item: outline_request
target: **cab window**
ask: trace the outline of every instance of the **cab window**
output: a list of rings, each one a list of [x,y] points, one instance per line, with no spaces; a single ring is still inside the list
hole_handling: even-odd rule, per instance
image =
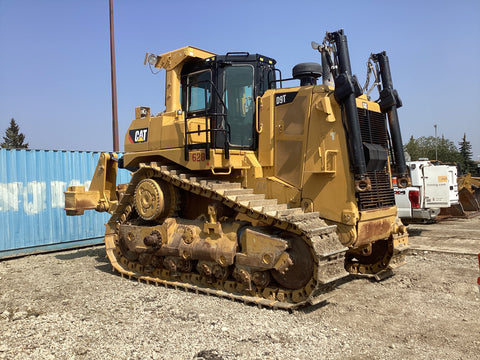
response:
[[[187,111],[191,112],[204,110],[210,106],[211,88],[211,72],[208,70],[204,71],[198,72],[187,75],[187,92],[188,106]]]
[[[225,69],[225,84],[224,101],[227,108],[227,120],[230,127],[230,133],[231,137],[230,142],[233,146],[251,147],[254,143],[253,133],[254,127],[254,95],[253,91],[254,75],[254,71],[253,66],[249,65],[243,66],[230,66]]]

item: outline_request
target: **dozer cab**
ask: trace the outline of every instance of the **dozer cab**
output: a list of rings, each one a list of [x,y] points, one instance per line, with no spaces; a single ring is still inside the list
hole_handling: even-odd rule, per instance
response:
[[[146,53],[145,63],[154,68],[166,70],[165,111],[155,115],[146,107],[136,107],[135,116],[125,136],[125,154],[117,161],[117,154],[102,154],[89,191],[79,187],[68,188],[65,197],[67,215],[80,215],[86,208],[113,214],[106,225],[105,241],[107,254],[115,270],[127,277],[276,308],[291,309],[321,301],[338,282],[348,274],[363,274],[380,278],[391,273],[391,269],[403,263],[408,241],[407,230],[397,217],[392,181],[394,175],[399,187],[409,184],[396,108],[402,105],[392,83],[388,59],[385,53],[371,54],[369,70],[375,73],[380,99],[372,102],[352,74],[345,33],[341,30],[327,35],[322,44],[311,43],[320,53],[323,63],[302,63],[293,68],[293,79],[283,79],[274,59],[258,54],[235,52],[219,55],[192,47],[187,47],[160,55]],[[133,172],[130,183],[116,188],[115,177],[117,165]],[[301,83],[292,87],[283,86],[293,81]],[[324,84],[316,84],[321,76]]]

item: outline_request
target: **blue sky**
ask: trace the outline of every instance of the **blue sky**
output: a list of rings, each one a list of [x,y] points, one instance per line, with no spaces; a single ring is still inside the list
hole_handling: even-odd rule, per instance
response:
[[[478,73],[480,53],[480,0],[434,1],[301,1],[190,1],[114,0],[115,37],[120,148],[123,149],[123,137],[134,114],[134,106],[151,106],[153,113],[164,110],[164,73],[154,76],[143,63],[145,52],[162,53],[188,45],[194,46],[219,54],[231,51],[248,51],[273,57],[285,76],[290,76],[292,67],[299,62],[320,61],[318,54],[309,47],[312,40],[321,42],[326,32],[344,28],[348,38],[353,71],[363,85],[366,73],[366,62],[371,52],[388,51],[394,84],[404,102],[399,114],[404,144],[412,136],[434,136],[434,124],[438,124],[438,136],[444,136],[458,144],[465,132],[473,148],[473,160],[480,160],[480,77]],[[96,150],[112,151],[110,67],[108,0],[0,0],[0,133],[2,137],[12,117],[16,119],[31,148],[43,149]]]

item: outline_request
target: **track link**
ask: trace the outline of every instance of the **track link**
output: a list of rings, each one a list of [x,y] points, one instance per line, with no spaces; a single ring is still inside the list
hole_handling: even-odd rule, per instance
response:
[[[275,199],[265,199],[264,194],[253,194],[253,190],[242,188],[241,184],[196,177],[196,175],[176,166],[167,166],[156,163],[140,164],[139,170],[134,173],[128,186],[106,226],[105,242],[107,255],[114,269],[124,277],[133,278],[149,283],[227,298],[266,307],[294,310],[299,307],[324,301],[335,286],[335,282],[348,274],[344,268],[346,247],[342,245],[338,239],[335,226],[329,226],[320,218],[318,213],[306,213],[300,208],[289,208],[284,204],[277,204]],[[183,273],[179,276],[173,277],[168,270],[158,268],[152,272],[146,272],[143,265],[130,261],[122,254],[119,244],[119,233],[120,225],[125,222],[132,211],[135,187],[143,179],[156,177],[168,182],[180,189],[212,200],[219,201],[239,213],[247,216],[253,222],[257,221],[300,236],[309,247],[315,262],[313,276],[304,287],[296,290],[289,290],[276,287],[270,287],[248,290],[232,279],[212,282],[196,272]]]

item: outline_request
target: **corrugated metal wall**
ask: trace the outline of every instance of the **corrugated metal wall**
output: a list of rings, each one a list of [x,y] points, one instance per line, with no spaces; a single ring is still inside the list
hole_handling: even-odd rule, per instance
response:
[[[77,185],[83,185],[88,188],[100,154],[99,152],[51,151],[37,150],[14,150],[0,149],[0,258],[10,256],[33,252],[66,248],[84,245],[102,243],[105,229],[104,225],[108,220],[109,214],[86,210],[83,216],[67,217],[64,210],[64,192],[68,186]],[[117,183],[126,183],[131,179],[128,171],[122,169],[117,172]]]

